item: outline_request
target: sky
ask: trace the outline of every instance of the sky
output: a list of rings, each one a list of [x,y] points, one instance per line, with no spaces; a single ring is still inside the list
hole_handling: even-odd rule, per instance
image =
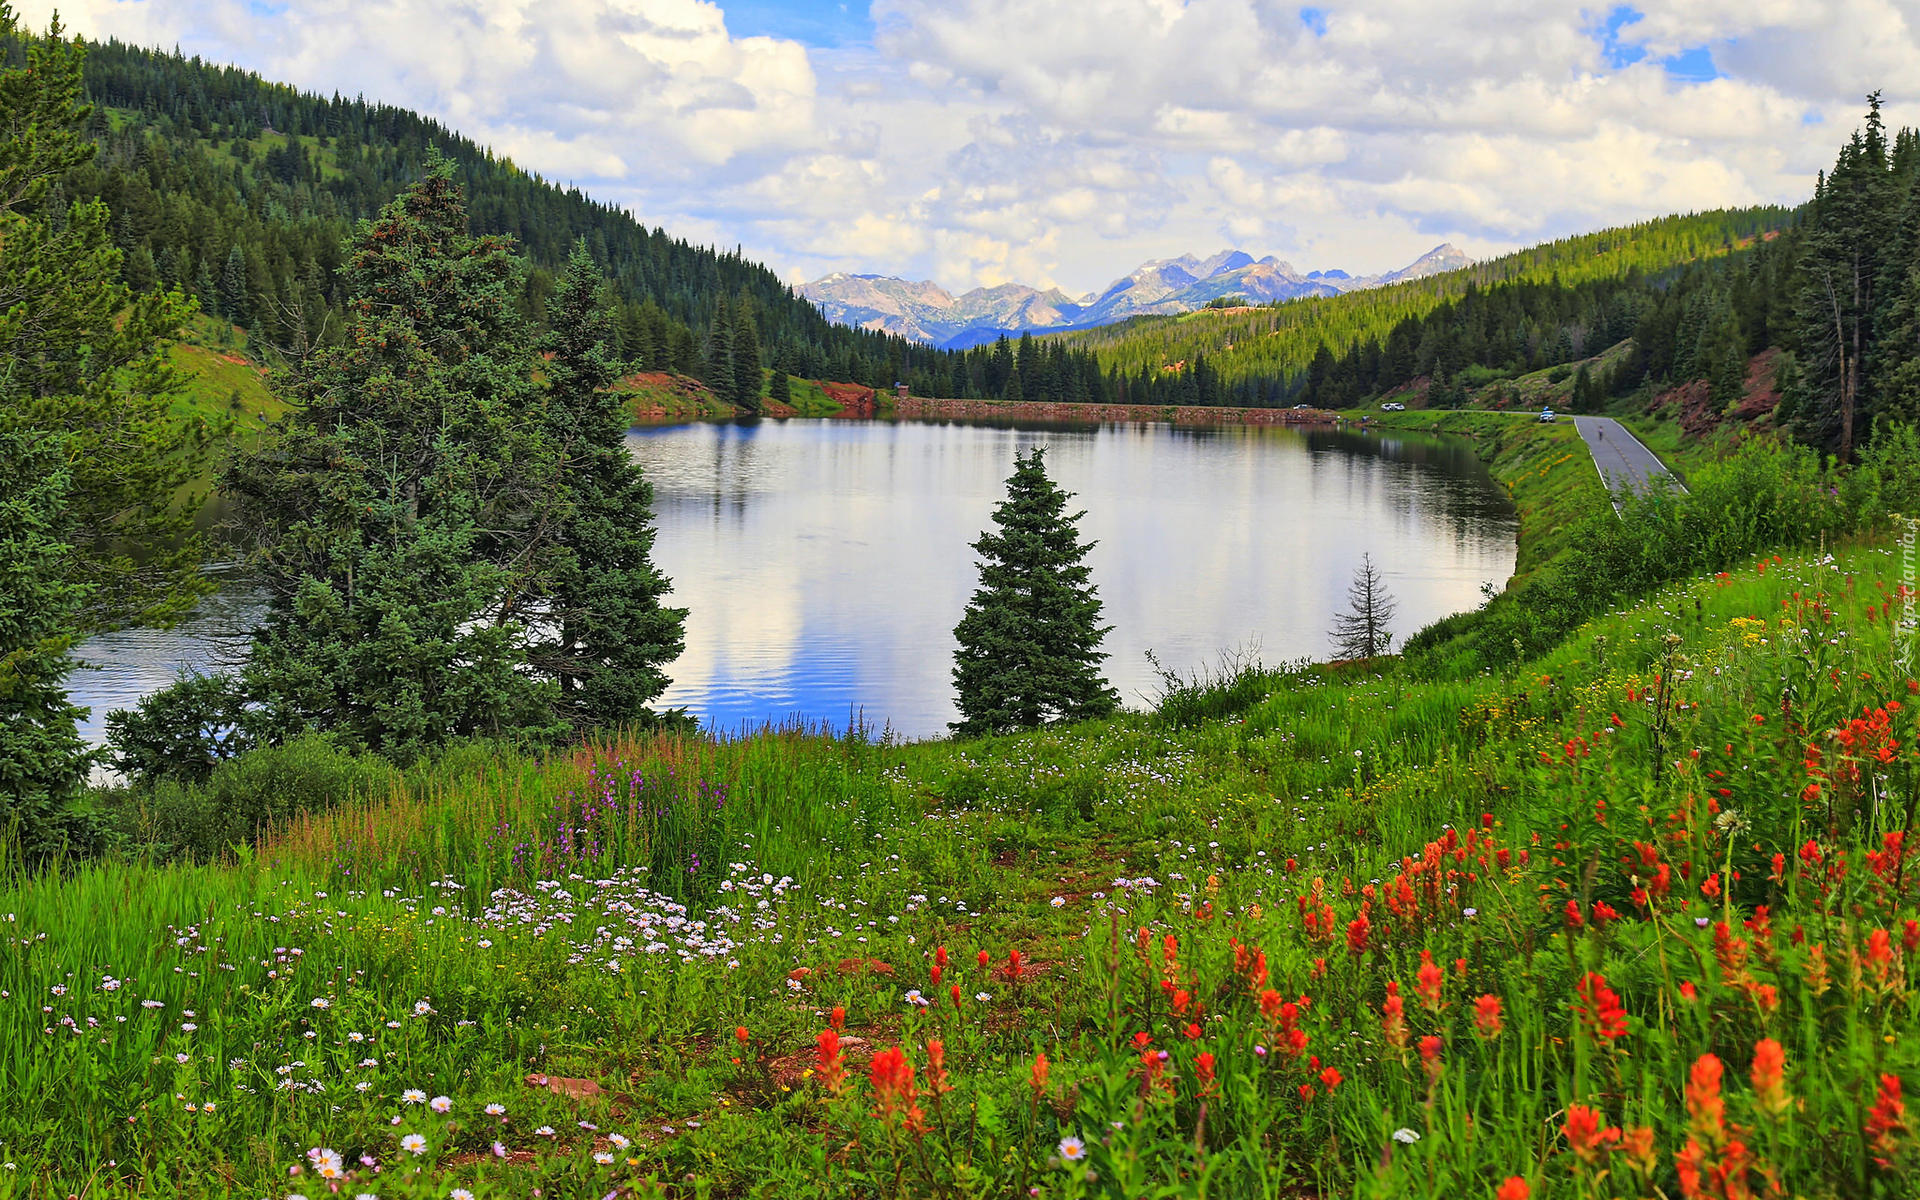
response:
[[[179,49],[316,91],[361,95],[424,112],[544,176],[629,208],[638,219],[699,243],[741,247],[794,283],[838,270],[934,280],[954,291],[1011,281],[1092,292],[1146,260],[1237,247],[1312,268],[1369,273],[1400,266],[1445,240],[1476,256],[1665,213],[1801,199],[1865,110],[1865,92],[1884,88],[1890,121],[1920,124],[1920,0],[1686,0],[1604,8],[1537,0],[1327,0],[1315,6],[1235,0],[355,0],[64,0],[60,16],[75,32]],[[26,0],[21,15],[41,25],[53,5]]]

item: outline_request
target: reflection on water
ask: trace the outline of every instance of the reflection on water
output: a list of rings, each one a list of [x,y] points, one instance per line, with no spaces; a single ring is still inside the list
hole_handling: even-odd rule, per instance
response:
[[[215,572],[225,586],[200,604],[188,620],[171,630],[131,629],[100,635],[80,644],[74,655],[85,665],[68,678],[74,702],[92,710],[80,727],[83,738],[96,745],[104,743],[106,715],[165,687],[185,672],[211,673],[236,667],[244,655],[247,631],[264,610],[264,596],[236,578]]]
[[[793,420],[635,429],[627,441],[656,488],[657,561],[675,582],[674,604],[689,608],[687,644],[662,703],[685,706],[723,731],[796,714],[842,724],[854,710],[907,736],[938,735],[955,715],[951,693],[952,631],[977,581],[971,544],[989,522],[1016,452],[1045,444],[1051,473],[1087,512],[1080,529],[1099,543],[1088,558],[1106,606],[1108,674],[1130,705],[1154,686],[1143,652],[1151,647],[1166,666],[1185,671],[1233,648],[1256,647],[1269,663],[1329,653],[1326,631],[1362,552],[1371,552],[1399,601],[1399,635],[1478,603],[1480,584],[1512,573],[1516,519],[1505,497],[1460,443],[1413,436],[1245,427],[1209,429],[1141,424],[1076,426]],[[170,632],[129,631],[90,640],[78,654],[101,669],[76,674],[76,701],[95,707],[86,732],[97,742],[107,712],[169,683],[183,666],[207,669],[230,661],[259,600],[237,586],[208,602],[190,623]]]
[[[1213,661],[1222,650],[1256,646],[1268,662],[1328,654],[1327,629],[1361,553],[1371,551],[1399,600],[1402,633],[1478,603],[1482,581],[1504,581],[1512,571],[1516,522],[1506,498],[1461,444],[1428,438],[1248,427],[1208,429],[1142,424],[1067,427],[795,420],[635,429],[628,442],[654,482],[660,527],[655,558],[676,583],[675,603],[689,608],[687,646],[663,702],[685,706],[722,729],[797,713],[842,723],[854,709],[911,737],[939,734],[956,714],[951,695],[952,632],[977,581],[971,544],[989,522],[1016,452],[1046,444],[1050,471],[1087,512],[1081,532],[1099,543],[1088,558],[1106,607],[1110,677],[1130,705],[1153,689],[1146,648],[1175,670]]]

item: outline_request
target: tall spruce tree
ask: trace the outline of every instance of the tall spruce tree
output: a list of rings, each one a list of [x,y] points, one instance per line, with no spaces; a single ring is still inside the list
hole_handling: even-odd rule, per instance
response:
[[[166,367],[162,339],[177,332],[191,308],[178,294],[131,295],[121,282],[122,256],[113,243],[105,204],[65,202],[57,183],[95,153],[84,135],[91,111],[81,100],[82,45],[65,40],[56,22],[44,37],[21,36],[10,7],[0,2],[0,47],[24,48],[23,63],[0,66],[0,403],[0,833],[25,860],[88,847],[90,825],[70,807],[92,762],[76,730],[84,711],[69,702],[70,647],[88,631],[134,623],[165,623],[183,614],[207,589],[186,486],[202,460],[186,429],[167,412],[177,382]]]
[[[580,728],[649,722],[649,705],[669,684],[664,669],[682,651],[685,610],[662,605],[672,585],[650,560],[655,534],[651,487],[625,446],[630,414],[625,400],[610,389],[619,372],[611,351],[613,316],[602,299],[603,279],[583,241],[577,243],[547,309],[551,330],[545,342],[547,386],[543,407],[549,445],[558,456],[567,503],[553,534],[553,560],[537,626],[542,635],[531,655],[534,666],[557,681],[560,716]]]
[[[1832,172],[1821,178],[1807,212],[1802,233],[1801,283],[1796,307],[1802,353],[1801,394],[1790,399],[1793,420],[1804,439],[1847,460],[1866,431],[1864,418],[1870,398],[1866,371],[1874,339],[1874,319],[1880,307],[1876,289],[1882,281],[1888,231],[1895,224],[1899,200],[1880,111],[1880,95],[1871,94],[1865,130],[1855,133],[1839,154]]]
[[[1341,657],[1349,659],[1364,659],[1387,653],[1392,639],[1391,624],[1398,608],[1369,554],[1363,554],[1362,562],[1356,570],[1348,590],[1348,609],[1336,615],[1329,635]]]
[[[951,726],[961,735],[995,734],[1036,727],[1046,721],[1087,719],[1111,714],[1119,700],[1099,668],[1107,656],[1099,647],[1111,627],[1101,625],[1102,606],[1084,559],[1093,544],[1080,542],[1076,526],[1084,512],[1066,515],[1067,494],[1047,476],[1042,447],[1017,458],[1005,497],[992,514],[997,530],[986,531],[972,547],[980,556],[980,584],[955,632],[958,647],[953,670],[961,719]]]
[[[242,674],[270,739],[315,727],[403,762],[459,736],[557,735],[553,685],[526,671],[529,620],[539,616],[540,575],[553,561],[550,532],[564,496],[533,381],[533,337],[515,307],[523,268],[502,238],[469,236],[463,199],[449,163],[435,154],[422,179],[359,229],[342,272],[350,303],[342,344],[318,351],[288,384],[294,409],[280,435],[234,465],[225,481],[239,508],[236,528],[252,537],[249,559],[270,594],[270,609]]]

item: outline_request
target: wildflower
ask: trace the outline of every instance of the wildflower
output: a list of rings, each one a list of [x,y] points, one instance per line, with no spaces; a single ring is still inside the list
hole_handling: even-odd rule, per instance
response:
[[[415,1155],[419,1155],[425,1152],[427,1144],[424,1136],[417,1134],[409,1134],[402,1137],[400,1144],[402,1149]]]
[[[870,1069],[870,1079],[879,1107],[874,1115],[890,1125],[896,1119],[902,1121],[906,1129],[917,1137],[925,1132],[924,1115],[916,1103],[917,1095],[913,1078],[913,1068],[900,1047],[894,1047],[876,1054]]]
[[[1525,1179],[1519,1176],[1511,1176],[1500,1185],[1495,1194],[1495,1200],[1529,1200],[1530,1194],[1530,1189]]]
[[[829,1024],[833,1030],[840,1031],[844,1029],[846,1011],[843,1006],[834,1006],[829,1015]]]
[[[937,1097],[952,1090],[944,1065],[944,1045],[942,1040],[928,1040],[927,1046],[928,1060],[927,1077],[929,1090]]]
[[[1497,1038],[1502,1031],[1502,1005],[1499,998],[1491,994],[1484,994],[1475,1001],[1475,1028],[1476,1036],[1483,1040],[1491,1040]]]
[[[1363,910],[1349,925],[1347,932],[1347,940],[1350,952],[1356,956],[1362,956],[1367,952],[1371,925],[1370,920]]]
[[[1032,1067],[1030,1084],[1033,1091],[1037,1094],[1042,1093],[1046,1090],[1050,1066],[1047,1056],[1042,1052],[1037,1055]]]
[[[1724,1100],[1721,1094],[1723,1066],[1720,1060],[1712,1054],[1706,1054],[1697,1059],[1691,1070],[1686,1092],[1686,1102],[1690,1117],[1690,1130],[1717,1142],[1724,1132]]]
[[[1443,1069],[1441,1060],[1442,1042],[1441,1037],[1429,1035],[1422,1038],[1418,1044],[1423,1067],[1431,1082],[1437,1082]]]
[[[1866,1132],[1874,1152],[1883,1158],[1891,1158],[1896,1148],[1895,1136],[1905,1132],[1904,1109],[1901,1081],[1897,1075],[1882,1073],[1875,1103],[1869,1115]]]
[[[734,1037],[738,1045],[744,1048],[748,1045],[750,1038],[750,1034],[746,1027],[742,1026],[736,1026],[734,1032]]]
[[[541,1136],[551,1138],[556,1136],[555,1130],[549,1125],[543,1125],[535,1130],[536,1136]]]
[[[449,1112],[452,1106],[452,1102],[448,1096],[441,1095],[435,1097],[429,1102],[429,1106],[434,1112],[442,1114]]]
[[[1575,1104],[1568,1106],[1562,1131],[1570,1147],[1581,1162],[1591,1165],[1596,1163],[1611,1145],[1620,1139],[1622,1133],[1618,1128],[1605,1126],[1603,1116],[1598,1110],[1585,1105]]]
[[[817,1035],[817,1068],[824,1084],[829,1090],[838,1091],[844,1078],[844,1069],[837,1030],[830,1028]]]
[[[1590,971],[1575,988],[1583,1003],[1576,1007],[1587,1030],[1593,1037],[1610,1040],[1622,1037],[1627,1033],[1626,1014],[1617,994],[1608,986],[1604,975]]]
[[[1328,1067],[1320,1072],[1319,1078],[1326,1091],[1331,1094],[1343,1080],[1341,1073],[1336,1068]]]
[[[1212,1053],[1202,1052],[1195,1059],[1196,1076],[1202,1096],[1210,1096],[1215,1092],[1217,1085],[1215,1074],[1216,1059]]]
[[[310,1006],[315,1009],[325,1010],[331,1007],[331,1001],[326,998],[315,998],[310,1001]]]
[[[403,1103],[410,1105],[418,1104],[427,1100],[424,1092],[418,1089],[406,1089],[402,1094],[401,1099]]]
[[[611,1165],[614,1161],[614,1155],[608,1152],[595,1152],[592,1156],[595,1162],[601,1165]]]
[[[1790,1101],[1784,1085],[1784,1051],[1780,1042],[1770,1038],[1762,1038],[1755,1046],[1751,1074],[1751,1081],[1759,1108],[1770,1116],[1778,1118],[1788,1111]]]
[[[1075,1163],[1085,1159],[1087,1152],[1084,1142],[1076,1136],[1067,1136],[1058,1143],[1058,1155],[1066,1163]]]
[[[473,1193],[467,1189],[455,1187],[449,1194],[449,1200],[473,1200]]]
[[[1654,1147],[1654,1130],[1649,1126],[1638,1126],[1624,1131],[1621,1140],[1621,1149],[1629,1164],[1643,1179],[1650,1178],[1658,1163],[1658,1159]]]
[[[1403,1127],[1395,1130],[1391,1133],[1392,1140],[1398,1143],[1410,1145],[1416,1143],[1422,1139],[1420,1133],[1410,1128]]]
[[[491,1103],[485,1106],[484,1111],[487,1115],[494,1116],[502,1116],[506,1113],[504,1106],[497,1103]]]
[[[1423,962],[1419,969],[1415,989],[1423,1004],[1429,1011],[1438,1013],[1442,1006],[1442,993],[1444,981],[1444,972],[1433,963],[1428,952],[1422,951]]]
[[[1404,1020],[1404,1001],[1399,995],[1389,995],[1383,1005],[1383,1033],[1388,1043],[1400,1049],[1405,1049],[1408,1036]]]

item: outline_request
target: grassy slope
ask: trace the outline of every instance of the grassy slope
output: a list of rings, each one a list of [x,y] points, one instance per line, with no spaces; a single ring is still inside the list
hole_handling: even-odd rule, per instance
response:
[[[1898,564],[1885,545],[1694,581],[1599,622],[1520,676],[1415,685],[1388,672],[1273,679],[1246,708],[1182,729],[1137,716],[1008,739],[889,747],[778,733],[736,743],[631,740],[543,765],[481,751],[289,831],[249,862],[220,868],[88,867],[61,881],[0,890],[11,948],[0,954],[1,1149],[33,1192],[58,1196],[117,1178],[135,1195],[264,1194],[313,1146],[382,1160],[382,1196],[443,1195],[455,1180],[488,1195],[594,1195],[646,1177],[683,1182],[666,1194],[827,1196],[908,1194],[1146,1194],[1252,1195],[1260,1180],[1325,1195],[1485,1196],[1510,1172],[1530,1176],[1536,1199],[1594,1195],[1559,1130],[1573,1101],[1654,1132],[1653,1185],[1678,1195],[1673,1157],[1689,1136],[1681,1086],[1702,1052],[1727,1060],[1727,1116],[1796,1195],[1866,1195],[1873,1072],[1920,1078],[1920,1044],[1900,1036],[1917,995],[1901,958],[1882,984],[1867,935],[1914,915],[1913,883],[1876,882],[1855,836],[1823,833],[1829,809],[1858,795],[1821,732],[1907,691],[1877,606]],[[923,1155],[875,1121],[865,1062],[898,1040],[908,1045],[934,1132]],[[1744,1078],[1756,1037],[1782,1041],[1797,1115],[1771,1119]],[[1582,1034],[1574,985],[1583,970],[1603,971],[1630,1014],[1619,1042]],[[814,1040],[834,1005],[846,1007],[845,1055],[862,1079],[841,1102],[822,1093]],[[1412,1037],[1443,1036],[1434,1084],[1380,1018],[1387,981],[1399,981]],[[1880,820],[1896,824],[1915,783],[1911,715],[1896,715],[1903,754],[1887,766]],[[1651,920],[1627,895],[1651,876],[1633,840],[1674,871]],[[1794,851],[1811,836],[1855,863],[1852,875],[1804,874]],[[1265,1017],[1229,939],[1260,948],[1276,1005]],[[1067,1135],[1086,1138],[1102,1188],[1048,1163]],[[1802,806],[1807,741],[1827,744],[1828,793]],[[1622,919],[1568,935],[1560,912],[1570,897],[1590,916],[1604,900]],[[941,1039],[957,1091],[931,1099],[927,1039]],[[1437,1011],[1415,992],[1420,949],[1441,963]],[[1473,996],[1501,1001],[1504,1032],[1476,1039]],[[692,901],[712,924],[689,927],[643,883]],[[1364,887],[1375,887],[1363,958],[1348,947]],[[1744,948],[1718,950],[1695,914],[1729,921]],[[449,1118],[403,1100],[405,1088],[450,1097]],[[1053,1060],[1040,1104],[1028,1088],[1036,1050]],[[1486,814],[1488,842],[1441,852]],[[1319,1067],[1283,1053],[1291,1020]],[[1774,940],[1740,925],[1769,903]],[[1828,953],[1830,982],[1815,987],[1811,943]],[[1911,1194],[1905,1153],[1883,1194]],[[1143,1069],[1134,1034],[1172,1057]],[[940,984],[930,978],[936,946],[953,951]],[[1216,1075],[1203,1119],[1202,1050]],[[421,1158],[398,1147],[407,1132],[428,1139]],[[938,1001],[918,1014],[908,988]]]

